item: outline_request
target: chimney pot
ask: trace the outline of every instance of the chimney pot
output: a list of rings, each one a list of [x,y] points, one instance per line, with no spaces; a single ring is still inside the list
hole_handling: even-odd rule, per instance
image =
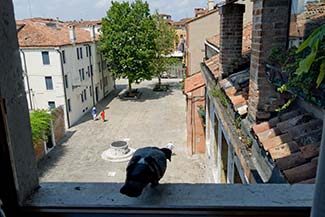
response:
[[[69,25],[68,29],[69,27],[69,34],[71,43],[73,44],[77,43],[76,42],[75,27],[73,25]]]

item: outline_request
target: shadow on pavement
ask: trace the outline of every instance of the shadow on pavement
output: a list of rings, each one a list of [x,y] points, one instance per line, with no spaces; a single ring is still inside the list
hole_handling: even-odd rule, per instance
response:
[[[115,97],[119,95],[122,90],[126,88],[127,85],[116,85],[116,89],[112,91],[103,99],[99,102],[98,102],[96,106],[97,114],[98,116],[102,110],[103,111],[105,109],[109,109],[109,106],[108,106]],[[91,114],[91,111],[88,111],[82,118],[73,125],[70,127],[74,127],[81,124],[91,120],[93,120],[93,118]],[[99,116],[97,121],[101,118]]]
[[[157,83],[150,84],[149,87],[141,87],[136,89],[140,92],[140,95],[138,99],[133,99],[120,97],[120,100],[125,101],[144,102],[148,100],[155,100],[166,97],[167,96],[173,94],[176,90],[180,90],[181,89],[181,85],[179,81],[169,81],[164,80],[162,83],[164,85],[168,85],[169,87],[170,88],[166,91],[153,91],[153,89]]]
[[[42,159],[38,162],[38,167],[39,175],[40,177],[50,169],[64,156],[66,147],[61,144],[63,144],[69,141],[69,139],[77,132],[75,131],[67,131],[63,139],[60,140],[58,144],[54,147],[52,151],[49,153]]]

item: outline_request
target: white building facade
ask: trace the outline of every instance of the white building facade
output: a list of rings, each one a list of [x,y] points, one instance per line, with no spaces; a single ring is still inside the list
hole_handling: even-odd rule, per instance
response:
[[[24,77],[28,103],[31,110],[38,109],[51,109],[59,106],[63,106],[65,111],[65,121],[68,128],[75,124],[100,101],[114,89],[114,80],[108,71],[107,67],[97,49],[98,45],[94,27],[89,27],[89,31],[80,29],[76,30],[73,26],[63,24],[60,30],[66,28],[63,34],[69,39],[68,43],[63,43],[61,46],[57,44],[44,46],[38,46],[36,42],[34,46],[24,46],[20,45],[21,57],[24,73]],[[80,35],[80,40],[77,39]]]

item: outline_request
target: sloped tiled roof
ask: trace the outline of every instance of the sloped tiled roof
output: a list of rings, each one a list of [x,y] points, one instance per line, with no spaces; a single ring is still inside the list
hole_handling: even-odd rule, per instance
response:
[[[185,86],[184,91],[186,94],[192,92],[192,91],[197,89],[205,85],[205,82],[202,74],[201,71],[198,72],[185,79]]]
[[[236,112],[241,116],[243,116],[247,114],[248,108],[248,103],[249,81],[249,69],[246,69],[246,70],[230,75],[228,78],[221,80],[218,82],[220,86],[221,87],[228,98],[235,112]]]
[[[201,87],[205,85],[205,82],[201,71],[198,72],[185,79],[185,93],[188,93]],[[206,66],[208,67],[210,71],[214,74],[215,78],[219,76],[219,55],[216,55],[211,58],[205,61]]]
[[[71,23],[69,24],[74,25],[76,27],[87,27],[92,25],[94,26],[103,24],[102,23],[102,21],[100,20],[91,20],[87,21],[72,21],[67,23]]]
[[[217,55],[216,55],[205,61],[204,62],[207,67],[208,67],[212,74],[214,74],[215,77],[218,77],[219,75],[220,62],[219,58],[220,58],[218,53]]]
[[[173,22],[173,25],[176,26],[185,26],[186,25],[186,21],[187,23],[190,19],[191,21],[191,18],[184,18],[178,21]]]
[[[300,109],[293,109],[295,110],[288,111],[268,121],[253,126],[253,131],[264,150],[268,152],[270,156],[281,171],[289,183],[314,183],[315,181],[317,166],[319,152],[322,133],[322,120],[315,118],[312,114]]]
[[[65,23],[60,21],[50,19],[36,18],[32,19],[19,20],[16,22],[17,26],[22,26],[18,32],[18,39],[20,47],[54,47],[66,45],[71,44],[69,33],[69,23]],[[90,32],[77,27],[75,27],[76,42],[77,44],[91,42]],[[98,40],[98,35],[96,35],[96,40]]]
[[[215,35],[212,37],[207,39],[208,42],[213,45],[219,48],[220,46],[220,35],[218,34],[216,35]]]

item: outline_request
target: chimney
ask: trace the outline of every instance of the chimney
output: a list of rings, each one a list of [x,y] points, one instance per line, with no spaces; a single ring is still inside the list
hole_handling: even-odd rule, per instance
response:
[[[90,31],[90,37],[91,41],[95,41],[96,38],[95,27],[94,25],[89,25],[88,27]]]
[[[198,17],[206,13],[208,11],[206,9],[202,8],[196,8],[194,9],[195,13],[195,17]]]
[[[69,27],[69,35],[71,43],[73,44],[77,43],[76,42],[75,27],[73,25],[69,25],[68,29]]]
[[[227,77],[235,72],[236,68],[237,68],[237,64],[242,57],[242,48],[243,26],[243,15],[245,11],[245,5],[241,4],[231,4],[220,7],[219,11],[220,17],[220,64],[223,77]]]
[[[209,11],[214,9],[214,0],[208,0],[208,9]]]
[[[59,26],[60,22],[59,17],[56,17],[55,24],[56,28],[59,29],[60,29],[60,24]]]

